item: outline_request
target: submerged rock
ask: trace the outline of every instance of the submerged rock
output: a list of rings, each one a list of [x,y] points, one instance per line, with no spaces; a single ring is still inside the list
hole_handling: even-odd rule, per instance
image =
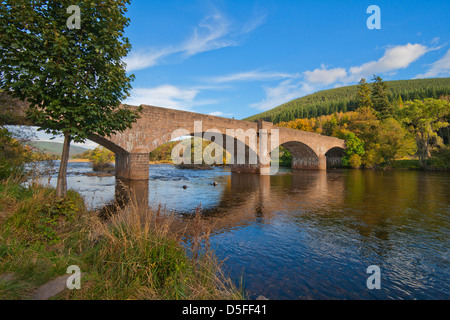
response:
[[[201,170],[210,170],[213,168],[209,165],[205,164],[180,164],[175,166],[179,169],[184,169]]]
[[[107,177],[114,176],[114,174],[113,173],[105,172],[88,172],[84,174],[87,176],[92,176],[103,177]]]

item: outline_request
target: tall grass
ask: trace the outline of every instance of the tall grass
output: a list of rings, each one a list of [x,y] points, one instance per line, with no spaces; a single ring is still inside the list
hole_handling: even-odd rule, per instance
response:
[[[147,208],[139,207],[133,202],[127,207],[119,210],[110,220],[108,224],[103,223],[99,225],[101,232],[96,248],[92,256],[92,266],[96,276],[90,282],[90,293],[85,293],[92,298],[100,297],[110,299],[242,299],[243,296],[233,283],[223,275],[219,263],[210,249],[202,250],[198,244],[192,254],[188,254],[181,241],[183,233],[173,231],[178,229],[173,215],[161,214],[160,210],[153,211]],[[197,243],[203,240],[195,239]]]
[[[67,290],[58,296],[59,299],[242,299],[244,294],[223,274],[220,264],[207,244],[209,232],[201,223],[200,212],[191,222],[191,226],[179,226],[174,215],[167,214],[160,209],[153,211],[143,205],[137,205],[137,201],[130,201],[127,206],[118,208],[106,221],[98,216],[97,212],[87,210],[80,195],[70,190],[66,198],[58,199],[53,188],[43,186],[37,183],[43,178],[37,178],[24,185],[22,179],[12,177],[0,183],[0,274],[14,273],[14,280],[0,281],[0,299],[26,299],[41,285],[55,277],[65,274],[68,265],[78,265],[84,275],[81,290]],[[182,241],[187,227],[195,229],[191,242],[192,246],[188,248]]]
[[[82,256],[89,244],[84,238],[83,227],[85,223],[86,212],[83,200],[77,193],[71,191],[66,198],[60,200],[56,197],[54,189],[30,182],[25,186],[23,176],[17,177],[12,177],[0,182],[0,274],[14,273],[14,280],[2,281],[0,288],[0,298],[11,298],[15,297],[25,299],[39,286],[57,276],[64,274],[68,265],[77,264],[85,267]]]

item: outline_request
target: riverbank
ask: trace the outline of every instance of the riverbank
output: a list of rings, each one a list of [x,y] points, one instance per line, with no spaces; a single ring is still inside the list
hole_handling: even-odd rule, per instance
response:
[[[70,190],[64,199],[58,199],[53,188],[45,187],[32,183],[27,188],[22,185],[22,179],[10,178],[0,183],[0,299],[31,299],[39,288],[50,281],[66,274],[67,268],[73,265],[78,266],[83,276],[80,290],[65,290],[51,298],[54,299],[243,299],[243,295],[230,280],[223,276],[213,252],[208,249],[200,250],[203,232],[199,231],[199,238],[192,241],[196,245],[189,249],[182,243],[180,235],[171,231],[173,220],[170,216],[163,215],[131,205],[121,210],[107,222],[101,220],[95,212],[87,210],[84,200],[78,193]]]
[[[379,167],[373,168],[368,168],[366,169],[375,170],[416,170],[439,171],[449,171],[450,169],[446,168],[436,168],[432,166],[428,166],[427,168],[422,168],[420,165],[419,160],[415,159],[400,159],[398,160],[393,160],[391,164]],[[170,161],[150,161],[149,164],[152,165],[158,165],[165,164],[175,166],[177,166]],[[69,162],[76,163],[88,163],[92,161],[86,159],[70,159]],[[283,168],[290,168],[292,165],[284,163],[278,165]],[[92,173],[92,175],[106,176],[113,175],[112,173],[108,174],[106,173],[102,175],[102,173]],[[190,166],[186,166],[186,168],[192,169],[192,167],[196,165],[192,165]],[[199,166],[200,170],[203,167]],[[223,166],[222,164],[218,166]]]

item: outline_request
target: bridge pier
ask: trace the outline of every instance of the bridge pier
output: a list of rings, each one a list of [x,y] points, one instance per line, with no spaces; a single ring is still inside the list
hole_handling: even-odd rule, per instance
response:
[[[116,177],[129,180],[149,180],[149,151],[145,148],[135,148],[132,153],[120,153],[115,155],[115,171]]]
[[[247,173],[258,174],[262,174],[262,170],[264,170],[261,165],[257,164],[234,164],[236,165],[231,165],[231,172],[238,173]]]

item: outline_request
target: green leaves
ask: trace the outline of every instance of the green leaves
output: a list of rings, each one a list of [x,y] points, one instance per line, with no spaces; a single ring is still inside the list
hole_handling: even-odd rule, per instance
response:
[[[131,47],[127,38],[123,37],[124,29],[130,21],[123,15],[129,0],[83,0],[77,1],[81,14],[81,28],[70,30],[66,24],[68,17],[65,9],[74,3],[70,0],[49,0],[45,1],[23,0],[2,0],[0,9],[0,89],[9,92],[12,96],[30,102],[27,114],[34,124],[40,126],[48,133],[57,134],[63,132],[68,141],[82,142],[91,134],[106,136],[126,130],[138,119],[138,111],[121,106],[120,102],[128,96],[133,77],[127,75],[122,58],[127,54]],[[69,148],[63,149],[63,155],[58,180],[57,195],[63,195],[66,191],[66,164]]]
[[[438,130],[449,125],[445,120],[450,113],[450,102],[446,100],[426,99],[423,101],[417,100],[405,103],[404,107],[400,109],[399,114],[402,122],[409,128],[410,132],[414,134],[416,138],[419,159],[422,166],[426,166],[426,160],[429,156],[429,150],[431,146],[440,146],[442,143],[442,139],[437,134],[437,130]]]
[[[122,59],[130,49],[129,40],[123,37],[124,29],[129,22],[123,15],[129,1],[77,1],[81,11],[82,28],[78,30],[69,30],[65,24],[68,16],[65,10],[72,2],[67,0],[59,1],[28,1],[4,0],[0,9],[0,70],[6,78],[0,82],[0,88],[6,91],[13,90],[13,95],[21,99],[29,99],[31,103],[28,115],[37,124],[47,129],[52,133],[67,132],[76,140],[82,140],[92,133],[103,135],[125,130],[138,118],[138,112],[121,106],[120,102],[128,96],[133,76],[127,76]]]
[[[373,108],[378,112],[378,117],[381,119],[392,117],[394,113],[394,108],[393,104],[389,100],[389,96],[388,85],[383,81],[381,77],[377,76],[374,76],[373,81],[373,88],[371,98],[373,104]]]
[[[369,108],[373,107],[373,104],[371,100],[371,91],[365,79],[363,78],[362,78],[359,83],[358,87],[357,98],[356,96],[357,104],[358,108]]]

